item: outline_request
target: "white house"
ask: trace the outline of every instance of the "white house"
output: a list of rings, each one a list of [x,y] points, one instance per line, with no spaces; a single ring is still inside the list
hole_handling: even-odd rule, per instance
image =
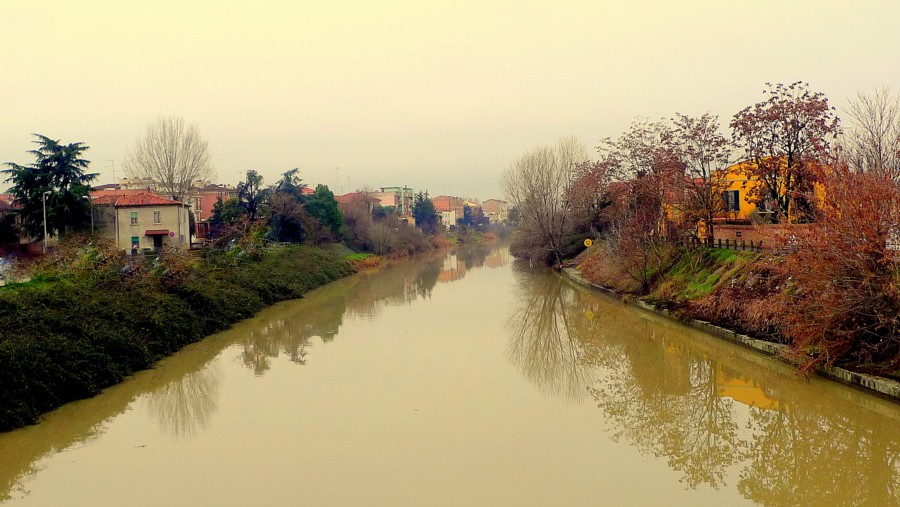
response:
[[[439,214],[441,219],[441,223],[447,227],[448,229],[456,227],[457,223],[457,214],[455,210],[449,211],[440,211]]]
[[[92,202],[99,231],[114,240],[119,248],[130,250],[135,246],[138,250],[149,249],[157,250],[167,246],[178,247],[189,247],[190,236],[189,223],[190,208],[183,203],[148,192],[141,192],[128,195],[107,195],[94,198]]]

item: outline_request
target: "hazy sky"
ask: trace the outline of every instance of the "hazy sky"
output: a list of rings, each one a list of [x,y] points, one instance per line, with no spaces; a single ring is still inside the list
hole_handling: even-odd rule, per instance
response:
[[[528,149],[574,134],[593,147],[600,138],[620,135],[634,116],[669,117],[676,112],[698,115],[710,110],[726,123],[737,110],[761,99],[765,82],[807,81],[841,110],[856,92],[884,85],[900,91],[900,3],[893,1],[555,1],[308,1],[0,0],[0,161],[27,163],[32,131],[67,142],[82,141],[92,147],[87,154],[102,183],[112,182],[112,160],[120,177],[124,154],[159,115],[181,115],[207,138],[220,182],[235,183],[241,170],[256,169],[271,183],[284,171],[298,166],[306,183],[324,183],[342,193],[350,188],[406,185],[435,194],[449,193],[485,199],[500,196],[499,176],[514,158]]]

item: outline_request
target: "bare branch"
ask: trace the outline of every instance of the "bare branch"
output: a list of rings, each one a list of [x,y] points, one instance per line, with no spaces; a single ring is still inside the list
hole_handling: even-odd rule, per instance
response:
[[[190,190],[194,182],[210,180],[214,175],[208,149],[208,142],[202,138],[196,125],[192,124],[187,127],[182,117],[161,117],[148,126],[144,137],[138,140],[126,157],[125,170],[129,177],[148,180],[160,191],[176,200],[182,201]]]

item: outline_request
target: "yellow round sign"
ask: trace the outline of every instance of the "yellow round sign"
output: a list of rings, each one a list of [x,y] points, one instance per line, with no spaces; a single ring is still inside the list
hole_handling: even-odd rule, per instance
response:
[[[591,247],[593,242],[592,241],[589,237],[588,239],[585,239],[584,242],[585,247]]]

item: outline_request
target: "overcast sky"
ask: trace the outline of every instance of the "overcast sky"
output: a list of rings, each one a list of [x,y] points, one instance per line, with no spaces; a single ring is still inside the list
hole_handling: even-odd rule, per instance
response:
[[[435,194],[448,193],[484,199],[501,196],[498,178],[516,156],[531,148],[574,134],[593,147],[600,138],[618,136],[635,116],[670,117],[676,112],[697,115],[710,110],[726,123],[740,109],[763,98],[764,82],[808,81],[813,90],[825,92],[840,114],[850,96],[884,85],[900,91],[900,3],[893,1],[552,1],[310,1],[0,0],[0,162],[30,163],[31,132],[68,142],[83,141],[92,148],[86,154],[101,183],[111,182],[113,161],[119,178],[125,153],[159,115],[179,115],[198,126],[209,146],[220,183],[236,183],[242,170],[255,169],[270,182],[294,166],[308,184],[324,183],[341,193],[355,188],[406,185]]]

